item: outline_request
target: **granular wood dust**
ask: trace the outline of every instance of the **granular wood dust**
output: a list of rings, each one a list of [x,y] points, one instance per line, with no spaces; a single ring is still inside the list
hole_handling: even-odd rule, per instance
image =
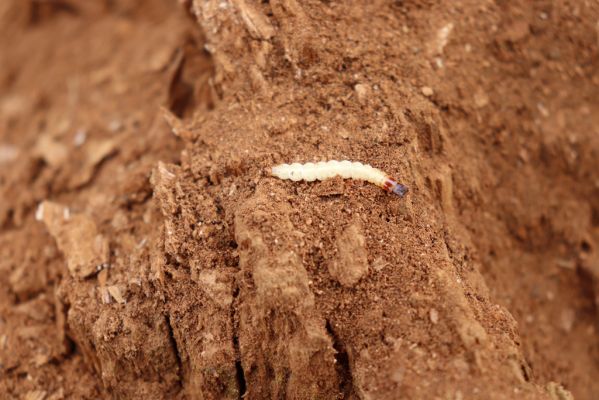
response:
[[[599,282],[599,4],[581,1],[424,1],[210,0],[160,1],[10,0],[0,4],[0,398],[13,399],[119,398],[234,399],[595,399],[599,391],[597,304]],[[322,182],[290,182],[271,177],[269,168],[279,163],[320,161],[330,159],[360,161],[384,170],[411,189],[402,199],[367,183],[336,178]]]

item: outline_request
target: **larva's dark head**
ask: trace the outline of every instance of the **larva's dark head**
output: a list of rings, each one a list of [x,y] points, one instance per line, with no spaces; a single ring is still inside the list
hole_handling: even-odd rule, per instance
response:
[[[394,179],[388,176],[382,186],[384,189],[397,195],[401,197],[403,197],[409,191],[407,187],[401,184]]]
[[[401,197],[403,197],[408,193],[409,189],[405,186],[399,183],[396,183],[392,189],[392,192],[396,194]]]

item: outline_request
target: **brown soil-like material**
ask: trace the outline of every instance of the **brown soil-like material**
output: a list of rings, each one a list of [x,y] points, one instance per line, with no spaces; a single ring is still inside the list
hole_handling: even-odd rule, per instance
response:
[[[595,399],[599,394],[599,55],[599,4],[591,1],[433,1],[423,0],[355,2],[308,0],[8,0],[0,2],[0,398],[35,400],[83,398],[214,399]],[[403,199],[368,183],[336,178],[320,182],[286,182],[270,176],[269,167],[284,162],[307,162],[333,159],[361,161],[383,169],[411,189]]]

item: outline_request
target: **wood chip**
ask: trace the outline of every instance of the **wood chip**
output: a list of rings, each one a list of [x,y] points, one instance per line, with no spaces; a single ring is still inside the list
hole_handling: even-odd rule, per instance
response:
[[[47,392],[40,390],[33,390],[35,391],[28,391],[24,398],[26,400],[43,400],[46,398]]]
[[[67,220],[64,206],[44,200],[35,216],[44,222],[49,232],[55,239],[60,250],[65,256],[69,271],[74,278],[85,278],[97,271],[97,266],[107,263],[109,259],[109,245],[107,239],[98,233],[96,225],[92,219],[83,214],[71,215]]]
[[[267,40],[274,36],[275,31],[267,17],[245,1],[246,0],[233,0],[233,5],[237,8],[246,27],[251,36],[256,39]]]
[[[84,150],[84,157],[83,164],[79,170],[70,177],[69,184],[69,188],[77,188],[89,182],[94,176],[97,170],[98,165],[106,159],[114,155],[118,152],[119,139],[115,137],[114,138],[102,139],[90,139],[85,141]]]
[[[68,148],[63,144],[53,139],[50,135],[46,134],[39,138],[33,151],[39,157],[45,161],[49,165],[56,168],[63,164],[69,156]]]
[[[430,319],[433,324],[437,324],[439,319],[439,315],[437,310],[435,309],[431,309],[429,313],[429,315]]]
[[[425,86],[421,88],[421,91],[424,96],[429,97],[433,95],[434,93],[433,89],[431,87]]]
[[[107,281],[108,277],[108,269],[102,269],[98,274],[97,278],[98,282],[98,284],[102,287],[106,286]]]
[[[193,138],[193,134],[185,126],[182,120],[165,107],[162,107],[161,110],[162,116],[166,122],[169,126],[174,135],[181,138],[186,140],[190,140]]]
[[[360,83],[355,85],[354,88],[355,91],[359,101],[362,103],[364,103],[367,101],[370,94],[370,87],[369,85]]]
[[[107,288],[105,287],[101,287],[100,290],[102,304],[109,304],[112,302],[112,298]]]
[[[382,257],[379,257],[373,261],[372,266],[374,270],[378,272],[385,268],[388,264],[387,263]]]
[[[36,354],[33,358],[34,363],[36,366],[37,367],[43,366],[43,365],[47,364],[50,359],[50,356],[46,354]]]
[[[366,240],[359,225],[354,223],[349,226],[338,236],[336,241],[337,249],[337,256],[328,265],[329,274],[342,285],[346,287],[352,287],[368,273],[368,256],[366,246]]]
[[[108,286],[107,289],[110,294],[119,304],[123,304],[126,302],[124,298],[121,293],[120,287],[112,285],[114,286]]]

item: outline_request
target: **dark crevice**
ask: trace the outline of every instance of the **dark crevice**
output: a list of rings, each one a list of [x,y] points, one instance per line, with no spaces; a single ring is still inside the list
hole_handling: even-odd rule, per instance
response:
[[[179,383],[182,388],[183,386],[183,365],[178,347],[174,334],[173,328],[170,320],[170,316],[167,312],[165,315],[170,343],[175,355],[178,368]]]
[[[80,14],[78,8],[70,2],[62,0],[56,0],[52,1],[44,1],[30,2],[29,9],[29,23],[32,25],[36,25],[50,20],[59,15],[63,14],[72,16],[76,16]]]
[[[177,54],[173,60],[170,70],[170,80],[168,90],[167,108],[179,118],[189,117],[196,110],[211,111],[214,107],[214,97],[210,87],[210,80],[214,73],[213,63],[208,52],[203,51],[204,38],[201,32],[190,32],[181,45]]]
[[[333,347],[336,352],[335,356],[336,362],[336,371],[339,378],[339,392],[343,394],[342,398],[345,399],[355,398],[356,394],[354,388],[353,377],[350,365],[349,356],[345,347],[333,329],[331,323],[327,319],[326,324],[326,329],[333,342]]]
[[[241,360],[241,354],[238,335],[239,329],[239,323],[237,314],[238,298],[240,290],[238,286],[236,285],[233,292],[233,301],[231,305],[230,313],[232,329],[232,338],[235,357],[235,361],[236,377],[238,389],[238,399],[241,400],[245,396],[247,389],[247,385],[245,377],[245,374]]]
[[[529,367],[526,362],[525,360],[520,366],[521,367],[522,375],[527,383],[531,381],[531,372]]]
[[[246,391],[246,387],[245,376],[242,365],[240,360],[236,360],[235,364],[236,368],[236,376],[238,384],[239,392],[239,399],[242,399],[245,395]],[[235,346],[235,341],[236,337],[234,337],[234,344]]]

